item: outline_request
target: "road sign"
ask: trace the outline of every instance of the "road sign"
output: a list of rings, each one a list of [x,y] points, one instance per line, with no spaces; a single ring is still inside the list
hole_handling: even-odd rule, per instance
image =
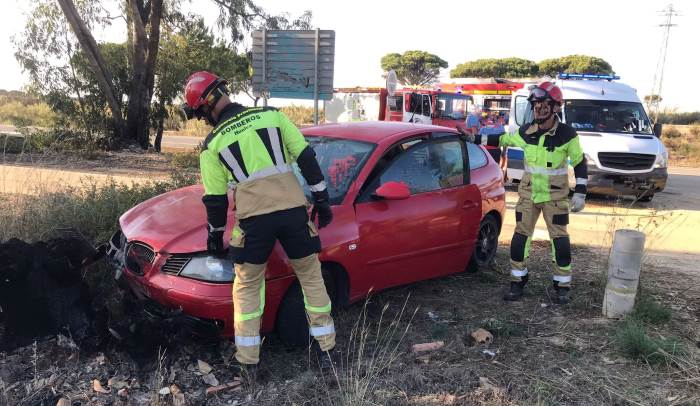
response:
[[[264,97],[322,100],[330,100],[333,96],[333,78],[335,34],[333,30],[261,30],[253,32],[253,92]]]

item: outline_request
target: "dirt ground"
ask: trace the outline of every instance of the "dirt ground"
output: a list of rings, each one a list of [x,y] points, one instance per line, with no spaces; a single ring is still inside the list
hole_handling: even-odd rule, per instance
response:
[[[699,275],[664,266],[644,267],[641,293],[674,309],[670,323],[649,329],[650,336],[677,336],[689,350],[684,365],[653,365],[625,358],[616,346],[615,333],[620,322],[601,318],[604,266],[599,251],[574,246],[574,258],[588,265],[576,273],[573,302],[566,306],[555,305],[551,299],[548,243],[535,241],[531,258],[532,278],[524,301],[506,304],[500,299],[507,282],[508,249],[500,248],[494,268],[473,274],[459,274],[375,294],[366,304],[359,303],[337,312],[336,319],[342,362],[339,385],[317,378],[307,349],[287,349],[271,334],[263,346],[263,380],[255,385],[245,385],[207,397],[204,391],[213,383],[199,369],[197,360],[206,361],[219,384],[234,381],[232,364],[233,346],[229,340],[201,342],[193,338],[159,344],[144,341],[140,353],[113,340],[95,351],[78,350],[67,337],[46,337],[31,344],[0,355],[0,404],[54,405],[62,396],[77,405],[173,404],[174,395],[157,393],[175,384],[188,404],[322,405],[333,404],[421,405],[601,404],[630,405],[700,404],[700,377],[698,371],[700,328],[699,288],[683,289],[676,284],[679,276],[696,279]],[[409,350],[412,344],[444,340],[445,347],[418,357]],[[470,343],[469,334],[481,326],[495,334],[489,345]],[[99,380],[105,393],[96,393],[93,381]],[[116,393],[125,387],[127,395],[123,398]],[[366,327],[357,329],[358,319]]]
[[[285,348],[273,334],[265,338],[263,349],[263,379],[256,384],[245,383],[207,397],[206,388],[234,381],[233,346],[229,340],[206,341],[188,336],[142,335],[140,341],[127,343],[111,338],[96,348],[79,348],[68,334],[38,337],[33,343],[0,353],[0,405],[55,405],[63,397],[72,405],[288,405],[550,405],[700,405],[700,274],[696,269],[648,256],[642,268],[641,297],[653,299],[672,311],[668,323],[645,326],[650,337],[676,338],[687,351],[683,356],[668,363],[653,364],[624,357],[615,335],[623,322],[602,318],[601,306],[605,281],[607,249],[573,246],[575,277],[572,303],[563,307],[552,302],[549,242],[534,241],[531,254],[531,279],[524,301],[507,304],[500,299],[508,283],[508,245],[501,244],[493,268],[472,274],[460,274],[377,293],[365,303],[357,303],[335,314],[342,362],[339,383],[318,377],[308,349]],[[165,173],[171,168],[167,157],[147,158],[138,153],[101,159],[93,163],[59,156],[54,161],[57,168],[70,163],[72,168],[99,171],[103,169]],[[491,344],[474,344],[468,335],[481,326],[495,335]],[[411,345],[441,340],[445,347],[422,355],[412,354]],[[92,277],[110,279],[105,266],[94,268]],[[0,336],[8,334],[0,311]]]

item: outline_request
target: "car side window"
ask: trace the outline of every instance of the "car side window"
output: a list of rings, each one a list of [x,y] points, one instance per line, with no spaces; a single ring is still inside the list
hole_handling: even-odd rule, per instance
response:
[[[484,152],[480,147],[475,144],[467,143],[470,170],[478,169],[487,165],[488,160]]]
[[[457,139],[452,141],[423,143],[414,146],[403,152],[393,160],[387,170],[380,175],[377,186],[390,181],[403,182],[408,185],[411,194],[415,194],[464,185],[464,163],[462,145]]]

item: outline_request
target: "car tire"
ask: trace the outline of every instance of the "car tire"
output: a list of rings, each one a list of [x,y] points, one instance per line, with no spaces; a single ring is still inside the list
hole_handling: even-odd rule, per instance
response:
[[[495,216],[489,214],[481,221],[474,249],[467,267],[467,272],[475,272],[488,266],[494,261],[498,245],[498,239],[500,232],[500,226]]]
[[[298,280],[290,286],[285,295],[277,313],[276,332],[281,341],[287,346],[292,347],[304,346],[308,345],[310,341],[307,317],[305,312],[303,296],[301,286]],[[334,278],[330,272],[324,269],[322,274],[327,291],[331,300],[332,306],[335,308],[337,301],[337,290]]]

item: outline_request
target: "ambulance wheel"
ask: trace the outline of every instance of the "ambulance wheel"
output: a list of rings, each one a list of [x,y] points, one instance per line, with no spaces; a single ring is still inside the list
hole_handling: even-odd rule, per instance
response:
[[[277,313],[276,330],[278,336],[285,345],[291,347],[306,346],[310,343],[309,328],[304,306],[304,301],[301,286],[298,280],[290,286],[285,295]],[[323,270],[323,279],[333,307],[335,307],[337,300],[337,290],[334,278],[330,272]]]
[[[498,245],[498,239],[500,232],[500,226],[497,219],[494,215],[488,214],[481,222],[471,259],[467,268],[467,272],[475,272],[488,266],[494,261]]]

